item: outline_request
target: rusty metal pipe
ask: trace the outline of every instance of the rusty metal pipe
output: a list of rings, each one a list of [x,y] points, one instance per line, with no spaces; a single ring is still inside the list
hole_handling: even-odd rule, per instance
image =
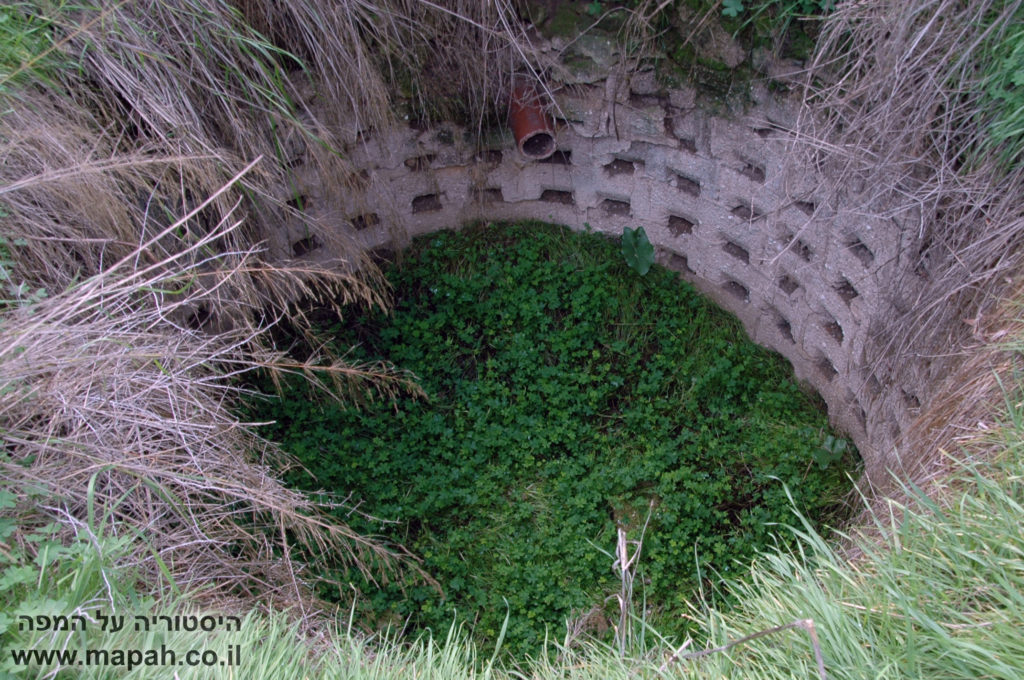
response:
[[[541,104],[541,99],[533,85],[525,80],[519,80],[514,84],[509,109],[509,122],[519,150],[525,157],[534,160],[542,160],[551,156],[556,151],[556,143],[552,121],[545,113]]]

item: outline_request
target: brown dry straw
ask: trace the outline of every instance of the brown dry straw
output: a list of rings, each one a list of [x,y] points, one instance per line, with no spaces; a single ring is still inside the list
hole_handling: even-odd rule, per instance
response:
[[[239,225],[223,220],[185,252],[151,264],[142,264],[152,240],[102,272],[49,299],[7,314],[0,329],[0,416],[4,424],[5,453],[0,470],[5,487],[44,494],[43,510],[53,512],[79,530],[98,531],[94,518],[104,516],[110,533],[136,538],[132,562],[146,567],[153,584],[165,569],[180,587],[205,589],[215,595],[243,592],[294,604],[308,601],[304,585],[311,577],[289,558],[286,540],[306,544],[325,554],[344,556],[372,577],[381,577],[407,556],[402,549],[367,539],[326,518],[319,506],[303,495],[283,487],[276,477],[289,463],[279,449],[253,435],[250,423],[240,422],[231,407],[240,390],[236,377],[259,366],[311,370],[313,366],[284,363],[280,354],[260,346],[265,326],[240,327],[214,334],[182,328],[173,320],[217,290],[193,285],[199,276],[197,264],[180,264],[190,256],[208,250]],[[367,382],[364,387],[386,395],[410,387],[409,376],[375,367],[325,366],[327,373]],[[251,253],[217,251],[200,261],[204,273],[226,282],[250,265]],[[181,228],[187,217],[167,227]]]
[[[903,2],[841,2],[825,21],[808,81],[807,104],[799,128],[803,144],[790,162],[813,163],[831,173],[835,204],[850,204],[852,189],[862,214],[901,226],[901,254],[897,269],[902,273],[884,302],[893,310],[874,322],[872,339],[857,360],[892,390],[909,383],[931,385],[930,394],[921,394],[922,402],[944,403],[945,418],[912,428],[897,444],[903,478],[921,481],[936,469],[930,462],[965,423],[946,397],[951,389],[957,398],[974,399],[978,389],[960,390],[943,380],[956,372],[977,345],[972,324],[989,315],[1021,271],[1024,228],[1024,164],[1005,165],[990,140],[991,109],[984,84],[993,48],[1020,15],[1024,2],[985,0],[966,3],[950,0]],[[886,470],[868,470],[868,478],[885,479]]]
[[[339,554],[378,579],[410,556],[327,520],[322,507],[278,482],[289,461],[233,414],[241,375],[256,368],[303,373],[338,396],[386,398],[399,390],[415,390],[411,377],[384,365],[351,365],[327,356],[296,363],[266,345],[266,330],[283,316],[297,317],[296,300],[312,298],[339,309],[348,302],[385,306],[389,295],[381,276],[339,222],[358,206],[342,206],[341,214],[310,214],[295,200],[292,155],[302,153],[324,182],[362,182],[344,154],[365,130],[394,121],[404,83],[425,71],[455,68],[458,82],[435,89],[436,100],[417,89],[403,94],[416,105],[448,116],[441,103],[455,91],[481,119],[491,97],[504,93],[514,57],[506,17],[488,3],[364,2],[166,0],[146,3],[104,1],[88,5],[18,4],[12,16],[44,26],[50,44],[0,81],[0,196],[5,278],[15,285],[0,323],[0,401],[5,445],[0,471],[4,485],[23,494],[18,512],[27,525],[55,516],[75,530],[98,530],[90,523],[106,515],[109,530],[136,539],[132,561],[145,567],[151,584],[168,575],[181,585],[306,606],[312,573],[288,555],[292,542],[313,546],[312,554]],[[305,232],[330,257],[296,258],[284,227]],[[312,96],[335,102],[336,118],[321,120],[306,105]],[[49,300],[27,293],[48,290]]]

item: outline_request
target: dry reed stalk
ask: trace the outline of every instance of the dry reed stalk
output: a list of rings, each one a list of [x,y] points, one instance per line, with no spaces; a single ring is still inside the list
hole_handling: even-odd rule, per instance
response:
[[[224,219],[183,251],[161,260],[151,256],[164,233],[158,234],[119,261],[53,298],[7,312],[0,330],[0,419],[5,425],[0,478],[6,488],[42,492],[47,499],[38,511],[50,512],[97,532],[96,517],[103,517],[109,532],[136,538],[132,562],[145,568],[152,584],[167,574],[181,587],[205,589],[207,595],[250,593],[253,598],[309,606],[310,571],[293,560],[287,547],[293,542],[311,547],[311,554],[342,556],[372,579],[383,577],[410,556],[401,549],[359,535],[326,517],[320,505],[280,484],[278,476],[290,463],[280,450],[253,434],[252,423],[241,422],[231,409],[242,388],[237,377],[260,367],[312,372],[313,365],[290,362],[260,342],[269,324],[242,326],[212,334],[179,326],[181,311],[202,304],[251,266],[252,251],[225,251],[217,246],[240,225]],[[350,381],[349,389],[374,391],[385,397],[397,390],[415,389],[407,375],[378,367],[370,370],[337,365],[324,367],[329,375]],[[219,286],[191,285],[202,276],[215,276]],[[202,206],[164,230],[178,231]]]
[[[460,2],[437,4],[423,0],[323,3],[312,0],[284,3],[254,0],[234,4],[218,0],[166,0],[142,4],[106,0],[91,6],[33,9],[49,21],[58,53],[75,68],[62,69],[45,85],[38,83],[13,92],[14,109],[0,120],[3,161],[0,186],[30,185],[7,199],[9,209],[39,251],[37,259],[26,256],[20,275],[53,289],[63,288],[80,269],[83,276],[97,272],[100,262],[133,247],[142,231],[158,229],[219,189],[247,161],[260,156],[268,160],[245,176],[238,190],[226,193],[199,218],[208,225],[235,208],[246,224],[235,233],[236,247],[266,242],[262,257],[278,267],[293,259],[290,243],[284,242],[282,224],[294,224],[338,258],[318,268],[317,277],[338,269],[374,285],[381,282],[368,258],[335,222],[346,215],[313,215],[294,206],[293,187],[301,183],[290,164],[289,151],[299,147],[324,183],[359,182],[358,173],[345,161],[345,148],[366,131],[396,122],[403,96],[416,102],[410,113],[423,117],[451,117],[453,102],[482,127],[486,118],[503,113],[513,70],[530,52],[507,3]],[[258,286],[272,302],[292,299],[295,277],[264,276]],[[320,120],[306,104],[312,90],[327,104],[315,108],[328,118]],[[430,91],[416,89],[429,81]]]
[[[206,196],[217,195],[181,234],[168,234],[159,245],[165,255],[180,249],[192,233],[204,231],[231,211],[245,218],[245,227],[231,232],[226,249],[243,249],[264,241],[273,247],[261,256],[284,265],[292,255],[279,245],[282,223],[296,219],[339,257],[319,268],[318,276],[336,270],[345,273],[343,284],[380,284],[379,275],[354,243],[345,241],[344,231],[288,206],[289,168],[273,161],[277,153],[273,114],[257,100],[267,90],[266,99],[283,108],[287,103],[283,88],[252,80],[246,87],[216,80],[234,62],[241,78],[259,75],[242,71],[240,54],[212,53],[208,64],[182,53],[173,58],[155,38],[164,34],[116,14],[134,3],[122,3],[78,20],[62,15],[63,49],[82,55],[81,70],[63,72],[63,83],[23,88],[10,96],[11,110],[0,119],[0,180],[6,212],[12,217],[3,225],[31,244],[20,250],[15,264],[18,276],[52,290],[62,289],[77,277],[93,275],[200,202]],[[275,303],[279,312],[292,291],[275,287],[276,278],[267,277],[241,298],[246,302]],[[219,191],[248,158],[268,158],[228,192]],[[332,154],[312,144],[326,167]]]

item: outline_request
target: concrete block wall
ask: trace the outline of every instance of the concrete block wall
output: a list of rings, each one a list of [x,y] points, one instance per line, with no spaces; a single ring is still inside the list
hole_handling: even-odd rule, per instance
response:
[[[644,228],[657,249],[657,262],[674,270],[742,321],[751,339],[787,357],[798,376],[825,398],[833,424],[850,435],[872,469],[884,470],[893,445],[927,395],[927,379],[916,385],[888,385],[885,367],[864,365],[872,352],[873,328],[891,312],[890,291],[897,276],[905,229],[859,216],[854,192],[843,206],[826,202],[825,181],[814,168],[795,168],[783,162],[795,118],[794,107],[755,86],[752,105],[742,113],[717,115],[698,109],[692,92],[681,90],[658,96],[605,83],[558,97],[557,153],[543,162],[528,161],[518,154],[510,137],[481,150],[468,132],[450,124],[423,131],[405,127],[364,133],[346,151],[363,180],[331,187],[312,174],[296,173],[311,185],[299,188],[312,214],[329,214],[333,223],[369,250],[400,247],[414,236],[476,220],[539,219],[618,236],[626,226]]]

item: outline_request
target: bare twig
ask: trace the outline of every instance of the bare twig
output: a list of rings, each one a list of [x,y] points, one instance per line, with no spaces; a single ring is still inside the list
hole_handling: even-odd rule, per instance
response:
[[[795,628],[804,629],[808,634],[814,651],[819,677],[823,680],[827,680],[827,676],[822,651],[813,620],[809,619],[801,619],[790,623],[756,632],[718,647],[682,655],[674,654],[670,661],[695,659],[726,651],[738,645],[746,643],[756,639]]]

